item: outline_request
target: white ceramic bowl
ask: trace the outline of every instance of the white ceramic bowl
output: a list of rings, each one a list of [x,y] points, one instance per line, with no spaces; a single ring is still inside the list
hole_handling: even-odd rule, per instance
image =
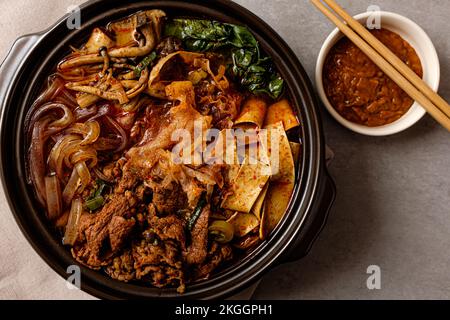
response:
[[[315,77],[316,77],[316,85],[320,98],[330,114],[341,124],[349,129],[361,134],[373,136],[382,136],[394,134],[402,131],[410,127],[423,117],[426,112],[416,101],[408,112],[395,122],[383,126],[375,127],[370,127],[354,123],[343,118],[333,107],[330,103],[325,93],[323,84],[322,73],[326,57],[331,49],[344,35],[336,28],[328,37],[325,41],[320,51],[317,61]],[[440,66],[438,57],[435,47],[425,31],[414,22],[407,18],[395,13],[380,11],[381,27],[392,31],[398,34],[410,44],[416,51],[421,61],[423,69],[423,79],[434,91],[438,90],[440,78]],[[364,24],[369,16],[374,12],[367,12],[355,16],[355,19]]]

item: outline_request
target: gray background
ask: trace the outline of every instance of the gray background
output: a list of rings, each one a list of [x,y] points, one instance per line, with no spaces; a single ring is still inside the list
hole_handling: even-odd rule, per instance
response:
[[[308,256],[303,260],[278,267],[265,276],[255,293],[257,299],[398,299],[450,299],[450,272],[449,268],[450,222],[449,214],[450,148],[447,132],[427,116],[411,129],[395,136],[378,138],[366,137],[347,131],[321,109],[327,142],[337,154],[330,170],[337,184],[338,194],[327,225]],[[32,250],[16,227],[2,194],[0,200],[0,234],[0,298],[90,298],[85,293],[64,289],[64,281],[46,266]],[[333,27],[307,0],[237,0],[243,5],[265,20],[283,37],[296,53],[312,80],[316,58],[322,43]],[[403,14],[420,24],[430,36],[436,47],[441,61],[441,96],[450,101],[450,49],[448,16],[450,12],[450,1],[446,0],[339,0],[341,4],[352,14],[362,13],[371,4],[379,5],[384,10]],[[0,59],[5,56],[14,39],[19,35],[42,30],[64,14],[68,5],[81,3],[81,0],[0,0]],[[368,290],[366,286],[366,268],[372,264],[380,266],[382,273],[382,290]]]

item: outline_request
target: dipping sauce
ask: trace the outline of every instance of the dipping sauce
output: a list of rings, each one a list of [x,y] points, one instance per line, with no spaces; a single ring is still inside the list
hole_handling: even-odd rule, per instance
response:
[[[331,104],[341,116],[350,121],[371,127],[381,126],[394,122],[406,113],[414,102],[398,85],[387,76],[355,45],[346,37],[340,40],[331,50],[326,59],[323,71],[323,80],[325,92]],[[410,44],[397,34],[386,29],[371,30],[371,33],[383,43],[417,74],[422,78],[423,70],[419,57]]]

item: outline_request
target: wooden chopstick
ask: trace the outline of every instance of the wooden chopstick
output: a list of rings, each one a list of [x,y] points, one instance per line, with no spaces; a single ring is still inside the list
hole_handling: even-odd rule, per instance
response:
[[[400,72],[404,76],[443,112],[450,118],[450,105],[440,96],[435,92],[410,68],[396,55],[378,39],[374,36],[361,24],[351,16],[334,0],[322,0],[335,12],[357,33]]]
[[[420,91],[381,55],[366,42],[346,24],[343,22],[334,14],[319,0],[310,0],[314,5],[329,19],[339,28],[342,33],[346,36],[360,49],[389,77],[403,90],[413,99],[418,102],[421,106],[425,108],[428,113],[445,128],[450,132],[450,118]]]

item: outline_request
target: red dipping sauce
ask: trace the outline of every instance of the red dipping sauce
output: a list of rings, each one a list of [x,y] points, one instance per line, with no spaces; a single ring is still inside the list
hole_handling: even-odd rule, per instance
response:
[[[326,59],[323,71],[323,82],[326,95],[331,104],[338,113],[349,121],[371,127],[382,126],[396,121],[408,111],[414,102],[398,85],[387,76],[356,46],[348,38],[344,37],[332,48]],[[386,29],[371,30],[371,33],[383,43],[418,75],[423,77],[423,69],[419,58],[413,47],[397,34]]]

